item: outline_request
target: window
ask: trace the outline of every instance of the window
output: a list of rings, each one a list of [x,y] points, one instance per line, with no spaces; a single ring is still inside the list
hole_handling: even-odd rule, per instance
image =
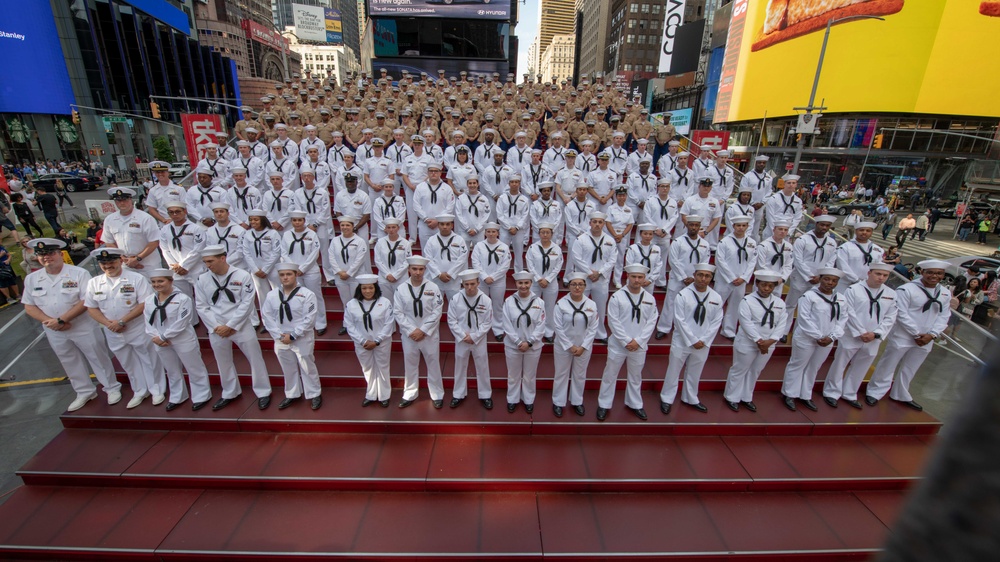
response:
[[[641,9],[641,13],[647,14],[650,13],[650,6],[651,5],[643,3]]]
[[[653,65],[646,65],[645,70],[647,72],[654,72],[654,68]]]
[[[625,64],[624,67],[624,71],[631,71],[632,69],[632,65],[630,64]]]
[[[629,29],[631,29],[635,28],[636,24],[636,20],[634,19],[630,19],[628,25]]]
[[[635,35],[629,34],[628,36],[627,34],[626,42],[630,44],[634,43],[635,39]]]
[[[646,45],[646,35],[639,35],[638,38],[638,44],[644,45],[645,43]]]
[[[661,23],[657,20],[652,20],[648,23],[650,23],[650,28],[651,30],[655,30],[659,29],[659,24]]]
[[[639,9],[638,3],[631,3],[630,6],[630,13],[638,13],[638,7]]]
[[[658,4],[654,4],[652,7],[652,14],[659,14],[661,10],[661,6]]]

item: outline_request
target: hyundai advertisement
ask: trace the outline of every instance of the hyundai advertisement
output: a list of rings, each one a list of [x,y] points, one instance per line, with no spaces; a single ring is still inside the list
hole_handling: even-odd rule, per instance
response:
[[[511,0],[368,0],[369,16],[374,17],[422,17],[495,19],[510,20]]]

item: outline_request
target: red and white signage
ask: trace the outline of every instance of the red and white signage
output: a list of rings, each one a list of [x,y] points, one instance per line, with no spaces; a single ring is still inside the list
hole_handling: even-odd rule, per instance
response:
[[[276,50],[283,50],[287,53],[290,52],[288,40],[280,35],[277,31],[261,25],[251,20],[245,19],[240,22],[246,34],[248,39],[261,43]]]
[[[204,157],[204,145],[216,142],[215,132],[222,131],[221,116],[217,114],[182,114],[181,117],[185,140],[188,151],[188,158],[192,168]]]
[[[714,152],[719,150],[728,149],[729,135],[729,131],[693,130],[690,135],[691,143],[689,150],[691,154],[689,162],[693,163],[693,160],[699,156],[702,150],[709,150]]]

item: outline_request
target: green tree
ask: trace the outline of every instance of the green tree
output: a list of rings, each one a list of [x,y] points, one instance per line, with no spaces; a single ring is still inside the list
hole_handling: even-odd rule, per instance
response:
[[[175,159],[175,154],[170,142],[166,136],[158,136],[153,141],[154,154],[156,159],[168,162],[173,162]]]

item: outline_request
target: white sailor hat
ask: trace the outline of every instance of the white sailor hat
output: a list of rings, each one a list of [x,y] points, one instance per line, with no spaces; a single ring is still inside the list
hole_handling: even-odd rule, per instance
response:
[[[318,129],[313,125],[309,124],[311,125],[307,125],[302,129],[305,131],[314,131]]]
[[[484,231],[492,229],[497,230],[501,230],[501,227],[499,223],[495,222],[487,222],[484,226]]]
[[[752,187],[745,185],[740,185],[738,189],[738,194],[747,193],[752,193],[753,190]]]
[[[671,178],[669,176],[665,175],[657,180],[657,184],[658,186],[662,185],[671,186],[672,182]]]
[[[780,282],[782,279],[780,272],[778,272],[771,270],[758,270],[754,272],[755,281],[770,282]]]
[[[786,181],[798,181],[800,178],[800,176],[795,174],[786,174],[783,179]]]
[[[380,185],[386,186],[389,185],[395,186],[395,181],[391,178],[387,178],[382,181]],[[391,190],[384,190],[383,193],[387,195],[392,196],[393,194]]]
[[[620,131],[616,131],[613,133],[613,137],[622,137],[624,138],[626,136],[624,132]]]
[[[287,129],[287,125],[283,123],[278,123],[274,125],[274,129],[276,130],[283,129]]]
[[[894,266],[892,264],[880,263],[873,263],[869,265],[869,269],[872,270],[891,272],[894,270]]]
[[[273,171],[268,174],[269,178],[277,177],[282,178],[284,177],[282,173],[279,171]]]
[[[429,259],[421,256],[411,256],[406,259],[407,265],[412,266],[425,266],[429,263]]]
[[[199,175],[203,174],[208,175],[214,175],[213,169],[209,166],[207,162],[203,160],[197,165],[195,169],[195,173]]]
[[[690,152],[686,151],[681,151],[676,154],[677,157],[688,157],[690,156]]]
[[[536,184],[536,187],[540,190],[543,188],[552,188],[556,185],[555,182],[551,181],[541,181]]]
[[[392,225],[398,226],[402,224],[402,220],[398,218],[394,217],[388,217],[382,220],[383,226],[387,226]]]
[[[513,277],[515,281],[533,281],[533,274],[528,271],[519,271],[521,272],[514,273]]]
[[[636,140],[636,143],[640,145],[644,144],[648,144],[648,139],[644,138],[640,138]]]
[[[696,223],[700,224],[703,222],[703,218],[701,216],[695,215],[688,215],[686,218],[686,222],[691,223]]]
[[[365,128],[361,130],[363,134],[367,134],[369,133],[374,134],[374,130],[370,128]]]
[[[164,208],[168,209],[175,208],[187,209],[187,205],[184,201],[178,200],[167,201],[164,205]]]
[[[694,271],[704,271],[712,273],[716,272],[716,266],[706,263],[700,263],[694,266]]]
[[[595,211],[589,215],[589,219],[591,220],[598,219],[606,220],[607,216],[604,212]]]
[[[252,209],[247,212],[248,217],[265,217],[266,219],[267,214],[264,210],[254,208],[256,209]]]
[[[551,138],[555,139],[556,138],[562,138],[562,133],[558,131],[555,131],[551,136]]]
[[[868,228],[872,229],[876,228],[877,224],[875,222],[867,221],[861,221],[861,222],[856,223],[855,228]]]
[[[825,268],[820,268],[816,271],[818,276],[834,276],[839,278],[843,276],[843,271],[837,268],[831,267]]]
[[[624,272],[631,274],[648,274],[650,269],[645,266],[640,264],[632,264],[624,267]]]
[[[680,146],[680,142],[676,140],[672,140],[668,142],[668,147],[671,146]]]
[[[817,223],[821,222],[832,223],[836,222],[836,217],[829,215],[820,215],[815,218],[815,222]]]
[[[947,270],[951,265],[950,263],[942,260],[936,259],[928,259],[917,263],[917,265],[921,270],[934,269],[938,269]]]
[[[769,161],[769,157],[765,155],[760,155],[755,158],[756,163],[757,162],[761,162],[761,161],[765,162]]]
[[[439,170],[439,171],[443,169],[442,164],[435,162],[434,163],[428,164],[426,167],[427,170]]]
[[[149,271],[148,276],[150,279],[155,278],[165,278],[173,280],[174,278],[174,273],[172,270],[165,268],[156,268]]]
[[[205,149],[218,149],[219,145],[218,144],[213,142],[208,142],[210,143],[204,143],[200,146]]]
[[[520,137],[527,137],[527,133],[524,131],[519,131],[515,133],[515,138]]]
[[[637,229],[639,232],[648,231],[654,231],[658,228],[655,224],[649,223],[643,223],[638,225]]]
[[[458,276],[461,281],[478,280],[479,278],[479,271],[475,269],[467,269],[460,272]]]
[[[720,157],[730,157],[731,155],[730,151],[728,150],[723,149],[716,152],[716,155]]]
[[[781,227],[786,228],[791,228],[791,220],[787,219],[777,218],[773,224],[773,228],[777,228]]]
[[[360,218],[348,215],[343,215],[337,218],[338,222],[342,224],[346,222],[353,225],[360,221]]]
[[[538,224],[537,229],[538,227],[538,230],[544,229],[555,230],[555,224],[551,222],[543,222]]]
[[[301,271],[299,265],[293,262],[281,262],[276,265],[275,270],[278,271],[293,271],[297,273]]]
[[[288,214],[289,218],[294,219],[298,218],[299,219],[305,219],[307,216],[307,212],[303,211],[299,211],[295,210],[297,211],[290,211]]]
[[[206,257],[224,255],[227,253],[226,247],[222,245],[213,245],[205,246],[200,253],[201,256]]]
[[[241,140],[236,143],[236,147],[241,147],[245,146],[247,147],[251,147],[252,145],[249,141],[243,140]]]
[[[537,149],[532,149],[531,153],[532,155],[539,154],[539,155],[544,153],[543,152],[541,149],[539,149],[535,148]]]
[[[743,215],[738,215],[729,220],[730,225],[741,224],[749,224],[751,221],[751,217]]]
[[[276,140],[268,144],[272,148],[283,148],[283,147],[282,143],[281,143]]]
[[[379,279],[378,275],[372,274],[363,274],[355,276],[355,281],[360,285],[377,285]]]
[[[454,222],[455,220],[455,216],[451,214],[441,214],[436,217],[436,219],[438,223],[445,222]]]
[[[207,206],[212,210],[221,209],[230,210],[230,204],[222,201],[218,201],[216,202],[212,202]]]
[[[576,272],[567,276],[567,281],[570,282],[577,280],[587,281],[587,275],[581,272]]]
[[[299,169],[299,175],[308,174],[314,176],[316,175],[314,168],[307,163],[303,163]]]
[[[258,133],[259,131],[257,128],[253,127],[247,127],[245,130],[245,132],[250,133]]]

